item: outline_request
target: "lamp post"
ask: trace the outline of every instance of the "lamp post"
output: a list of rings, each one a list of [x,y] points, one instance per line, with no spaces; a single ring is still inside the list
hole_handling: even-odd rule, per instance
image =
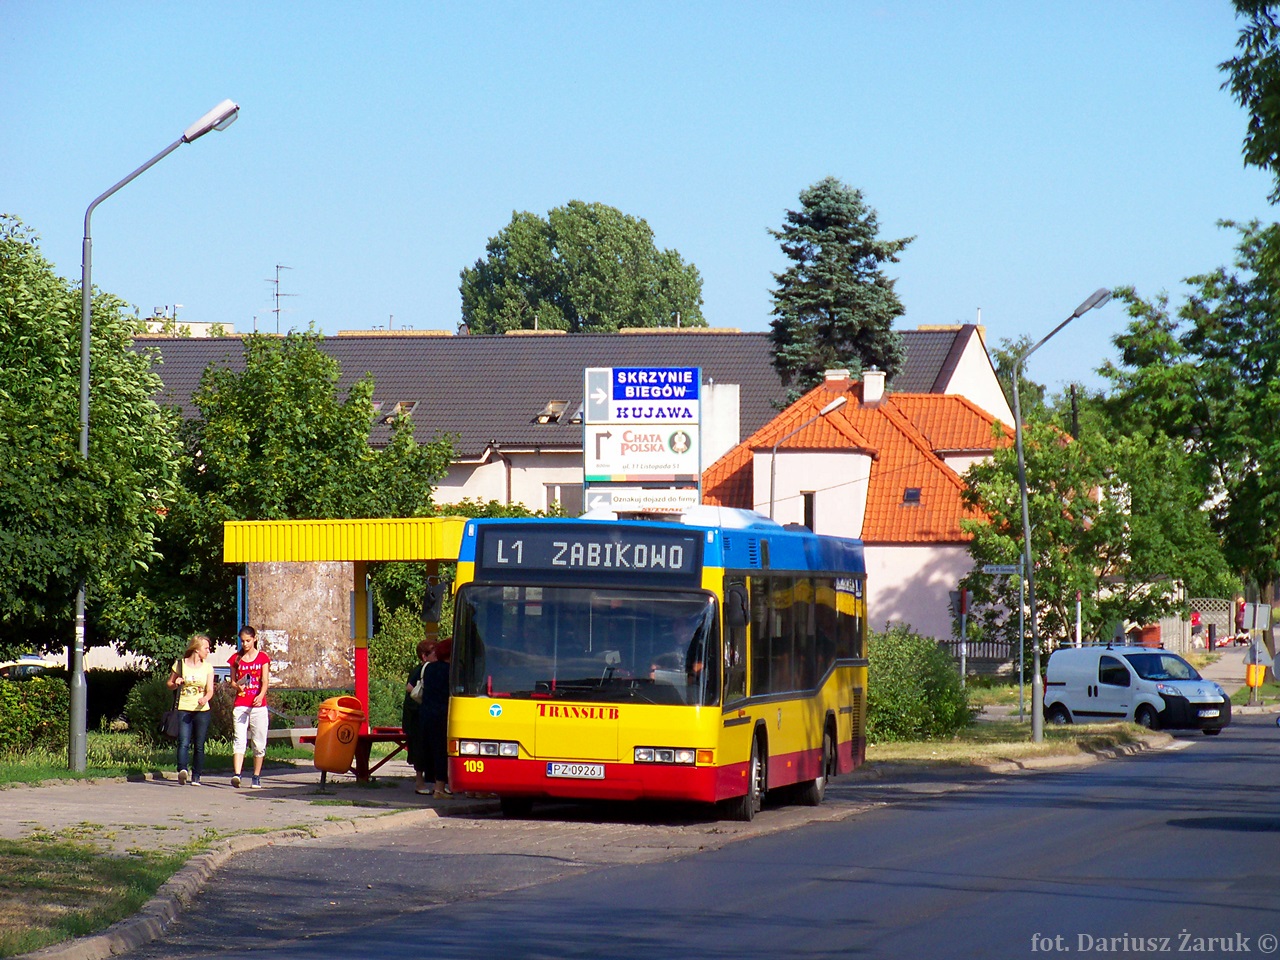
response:
[[[776,472],[776,454],[780,445],[788,439],[818,420],[826,416],[845,405],[848,397],[842,395],[825,405],[819,412],[785,435],[774,444],[771,452],[769,518],[774,519],[774,513]]]
[[[1033,742],[1043,742],[1043,703],[1044,687],[1040,669],[1040,646],[1036,609],[1030,527],[1023,441],[1023,430],[1018,387],[1021,368],[1028,357],[1069,323],[1090,310],[1103,305],[1111,299],[1111,292],[1101,287],[1077,307],[1075,311],[1048,334],[1018,356],[1013,366],[1012,377],[1014,404],[1015,440],[1023,535],[1023,549],[1022,562],[1027,590],[1033,651],[1031,722]]]
[[[80,387],[80,428],[79,449],[82,460],[88,461],[91,316],[92,312],[91,279],[91,216],[98,205],[183,144],[192,142],[212,130],[224,130],[238,117],[239,106],[229,99],[221,102],[184,131],[180,138],[93,200],[86,210],[82,251],[82,313]],[[84,772],[86,765],[86,688],[84,671],[86,582],[81,578],[76,596],[74,638],[71,657],[69,764],[72,772]]]

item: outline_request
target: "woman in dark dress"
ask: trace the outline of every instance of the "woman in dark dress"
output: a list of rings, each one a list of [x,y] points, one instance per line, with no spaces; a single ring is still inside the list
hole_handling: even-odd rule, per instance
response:
[[[417,644],[416,651],[420,662],[409,674],[402,706],[402,721],[401,726],[406,736],[406,750],[408,761],[414,768],[416,776],[415,789],[417,794],[430,795],[433,789],[427,785],[427,774],[430,762],[425,755],[420,717],[420,704],[414,700],[411,694],[420,677],[430,653],[434,645],[434,641],[424,639]]]
[[[419,712],[423,746],[422,751],[426,759],[424,774],[434,779],[433,797],[440,800],[452,795],[448,785],[447,730],[448,704],[450,693],[450,673],[451,639],[446,638],[436,643],[428,655],[424,667],[424,696]]]

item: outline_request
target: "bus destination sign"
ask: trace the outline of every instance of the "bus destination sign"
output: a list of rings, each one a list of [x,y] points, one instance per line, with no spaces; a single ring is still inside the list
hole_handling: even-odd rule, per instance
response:
[[[532,575],[560,579],[603,578],[614,582],[624,578],[638,583],[657,579],[669,582],[699,582],[701,562],[701,537],[688,531],[614,527],[594,529],[590,526],[543,528],[538,526],[502,525],[481,529],[477,554],[479,572],[486,579],[516,579],[527,583]]]

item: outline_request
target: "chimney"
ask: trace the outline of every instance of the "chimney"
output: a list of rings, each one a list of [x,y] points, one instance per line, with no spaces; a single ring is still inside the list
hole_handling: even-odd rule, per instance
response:
[[[876,405],[883,399],[885,391],[885,372],[874,368],[869,368],[863,371],[863,392],[862,401],[864,405],[872,406]]]
[[[850,372],[846,369],[829,369],[824,371],[824,380],[827,382],[841,382],[850,380]]]

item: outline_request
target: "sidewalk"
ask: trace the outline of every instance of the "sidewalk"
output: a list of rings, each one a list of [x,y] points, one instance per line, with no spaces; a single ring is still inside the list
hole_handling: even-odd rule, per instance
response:
[[[1248,648],[1241,646],[1217,647],[1214,652],[1222,654],[1215,662],[1206,666],[1200,670],[1201,675],[1207,679],[1215,681],[1226,690],[1228,695],[1232,695],[1244,685],[1245,672],[1244,656]]]
[[[69,834],[117,854],[139,849],[179,849],[196,840],[297,829],[312,833],[328,833],[337,821],[353,821],[358,829],[372,827],[374,821],[401,819],[390,814],[435,817],[441,812],[497,808],[496,802],[452,798],[441,801],[415,794],[413,770],[405,763],[392,761],[382,768],[376,780],[362,785],[349,775],[331,775],[322,789],[319,772],[308,766],[270,766],[263,771],[262,789],[255,789],[230,787],[229,772],[204,776],[202,786],[178,785],[174,771],[131,779],[50,782],[37,786],[18,785],[0,790],[5,817],[0,819],[0,837],[10,839]]]

